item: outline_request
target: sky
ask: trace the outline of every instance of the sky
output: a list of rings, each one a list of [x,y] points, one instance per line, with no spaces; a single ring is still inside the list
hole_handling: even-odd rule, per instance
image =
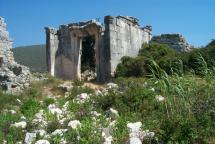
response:
[[[157,35],[167,33],[178,33],[183,35],[190,44],[196,47],[204,46],[212,40],[210,39],[215,39],[215,0],[0,0],[0,16],[5,18],[10,36],[14,42],[14,47],[21,46],[41,44],[45,44],[45,40],[46,42],[44,27],[47,26],[57,27],[62,24],[66,24],[74,22],[85,21],[96,18],[99,18],[102,23],[105,15],[119,16],[117,15],[133,16],[139,18],[141,26],[147,25],[151,25],[153,29],[153,35]]]

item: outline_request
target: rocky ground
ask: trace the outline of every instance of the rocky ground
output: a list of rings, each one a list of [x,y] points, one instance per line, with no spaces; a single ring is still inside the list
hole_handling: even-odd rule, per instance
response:
[[[125,144],[123,143],[133,144],[152,143],[157,144],[173,142],[197,143],[207,143],[214,142],[213,136],[214,134],[214,97],[207,97],[213,94],[214,90],[214,80],[208,81],[204,79],[187,76],[168,78],[168,86],[162,79],[120,78],[114,80],[114,83],[100,84],[91,82],[71,81],[62,81],[47,75],[37,75],[33,74],[34,79],[31,83],[29,88],[25,90],[19,95],[12,95],[0,93],[0,141],[4,144],[85,144]]]
[[[21,97],[16,99],[16,106],[9,106],[11,109],[6,108],[2,110],[4,116],[16,117],[14,121],[9,122],[8,129],[13,129],[22,136],[15,138],[7,138],[1,137],[2,142],[3,144],[12,143],[20,144],[24,143],[29,144],[35,143],[36,144],[44,144],[57,143],[61,144],[80,143],[98,143],[111,144],[113,141],[113,133],[119,114],[117,110],[111,107],[107,111],[103,111],[97,107],[95,107],[96,104],[95,97],[102,97],[106,95],[111,91],[120,92],[117,84],[111,83],[103,85],[88,82],[84,83],[82,82],[60,81],[53,78],[37,77],[32,83],[32,88],[39,87],[40,90],[31,90],[26,93],[34,93],[32,99],[26,100]],[[147,130],[141,130],[142,123],[138,121],[127,123],[127,129],[129,133],[127,142],[131,144],[141,144],[144,138],[153,138],[155,134]]]

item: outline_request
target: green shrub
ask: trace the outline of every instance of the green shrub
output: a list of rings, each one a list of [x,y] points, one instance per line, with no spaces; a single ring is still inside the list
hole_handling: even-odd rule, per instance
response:
[[[52,133],[53,132],[57,129],[61,129],[62,127],[60,124],[57,120],[56,118],[55,120],[54,120],[49,123],[48,124],[47,129],[46,129],[48,133]]]
[[[82,93],[85,93],[90,94],[94,93],[94,90],[88,87],[86,87],[74,86],[70,92],[69,91],[69,95],[68,100],[72,100],[73,99],[78,95]]]
[[[6,140],[6,136],[10,134],[11,136],[11,132],[12,128],[11,130],[10,125],[19,120],[18,115],[14,115],[7,113],[0,113],[0,142],[4,143],[1,141]],[[13,139],[12,137],[11,139]]]
[[[116,72],[116,76],[119,77],[127,77],[132,76],[139,77],[144,75],[145,74],[144,63],[143,57],[132,58],[127,56],[123,56],[125,57],[122,57],[121,62],[117,67]]]
[[[45,107],[47,107],[51,104],[55,103],[55,100],[52,98],[45,98],[43,102]]]
[[[68,141],[68,142],[72,143],[87,144],[101,144],[103,141],[101,133],[101,130],[94,126],[92,119],[88,118],[84,118],[86,119],[82,119],[81,123],[81,127],[77,129],[69,129],[69,130],[66,134],[66,136],[65,136]]]
[[[21,128],[10,127],[9,130],[8,134],[6,136],[6,140],[8,143],[9,144],[13,144],[20,141],[22,142],[25,136],[25,134],[22,130]]]
[[[34,98],[30,99],[29,99],[25,101],[24,102],[23,104],[20,108],[20,110],[24,115],[25,116],[30,119],[41,109],[41,105],[40,105],[39,101],[38,101]]]
[[[4,94],[1,90],[0,92],[0,111],[2,111],[4,109],[11,108],[9,107],[14,106],[18,104],[16,98],[17,100],[18,96],[8,94]]]

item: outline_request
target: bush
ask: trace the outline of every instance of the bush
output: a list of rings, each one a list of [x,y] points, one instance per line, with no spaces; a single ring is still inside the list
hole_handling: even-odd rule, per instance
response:
[[[123,56],[125,57],[122,57],[121,62],[117,67],[116,72],[116,76],[119,77],[128,77],[132,76],[139,77],[144,75],[145,74],[144,63],[143,57],[132,58],[127,56]]]
[[[24,115],[25,117],[26,115],[26,117],[31,119],[41,108],[41,105],[40,104],[36,99],[32,98],[33,99],[29,99],[26,101],[24,103],[21,107],[20,110]]]
[[[90,118],[86,118],[81,121],[81,127],[77,129],[71,129],[67,132],[65,136],[68,141],[69,142],[73,143],[86,144],[101,144],[103,141],[101,134],[101,130],[94,126],[93,122]]]
[[[6,109],[12,106],[18,105],[17,104],[17,100],[15,100],[19,97],[17,96],[8,94],[4,94],[1,90],[0,93],[0,111],[3,111],[1,110]]]

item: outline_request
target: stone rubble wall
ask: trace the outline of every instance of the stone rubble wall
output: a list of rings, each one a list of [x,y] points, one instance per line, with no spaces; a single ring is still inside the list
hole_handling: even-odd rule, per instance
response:
[[[29,70],[27,67],[20,65],[15,62],[12,50],[12,42],[9,36],[9,34],[6,28],[6,23],[4,22],[4,18],[0,17],[0,88],[8,93],[12,93],[13,94],[21,92],[23,89],[29,86],[30,78],[31,75]]]
[[[192,50],[193,49],[192,46],[191,46],[188,44],[183,36],[179,34],[164,34],[157,36],[153,36],[151,42],[151,43],[155,42],[156,43],[166,44],[170,46],[172,48],[178,52],[188,52]]]

